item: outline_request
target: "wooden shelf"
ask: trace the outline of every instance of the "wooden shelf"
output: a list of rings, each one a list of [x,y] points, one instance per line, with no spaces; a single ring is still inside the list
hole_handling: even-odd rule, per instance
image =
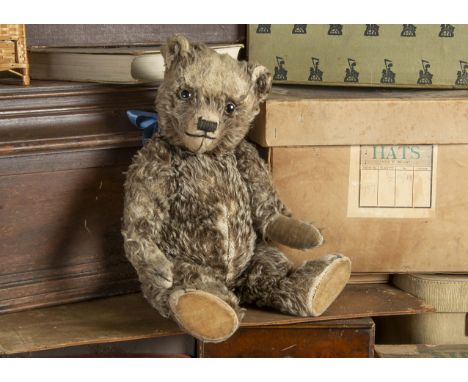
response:
[[[90,344],[117,342],[183,334],[177,325],[170,320],[164,319],[146,302],[140,294],[127,295],[14,313],[0,315],[0,354],[5,355]],[[348,285],[334,304],[320,317],[295,317],[259,309],[248,309],[241,326],[248,327],[294,324],[308,322],[390,315],[414,314],[434,310],[429,306],[425,305],[422,301],[400,290],[388,285],[370,284],[368,285]]]

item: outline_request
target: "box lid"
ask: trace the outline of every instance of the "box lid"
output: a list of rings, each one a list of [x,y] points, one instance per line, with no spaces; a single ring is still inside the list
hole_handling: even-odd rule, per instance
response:
[[[468,88],[468,47],[466,43],[468,35],[468,25],[463,24],[301,24],[256,24],[248,26],[248,60],[260,62],[272,71],[274,84],[302,84],[310,86],[335,85],[349,87],[362,87],[371,86],[391,88]]]
[[[250,139],[265,147],[284,146],[398,144],[453,144],[468,143],[468,92],[464,90],[408,90],[350,89],[282,86],[274,87],[269,99],[265,102],[250,134]]]

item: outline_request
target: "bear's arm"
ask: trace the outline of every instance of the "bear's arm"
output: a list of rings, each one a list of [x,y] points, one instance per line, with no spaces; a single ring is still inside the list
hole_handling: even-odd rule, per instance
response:
[[[154,157],[149,158],[141,151],[136,157],[133,164],[129,167],[125,184],[125,194],[124,211],[122,231],[126,255],[136,270],[141,282],[148,282],[159,287],[168,288],[172,287],[172,264],[156,245],[155,239],[158,235],[169,210],[168,198],[169,192],[168,187],[169,179],[164,175],[170,172],[167,164]]]
[[[292,218],[289,211],[279,198],[274,188],[269,170],[266,163],[259,155],[255,147],[245,140],[241,142],[236,150],[237,166],[249,192],[253,222],[255,229],[263,239],[271,239],[288,246],[301,249],[306,249],[322,245],[323,239],[318,229],[308,223]]]
[[[237,167],[247,187],[249,193],[253,222],[255,230],[265,239],[267,236],[267,228],[271,222],[281,215],[290,216],[290,213],[279,198],[273,186],[269,170],[266,163],[259,155],[255,147],[251,144],[244,140],[239,145],[236,150]]]

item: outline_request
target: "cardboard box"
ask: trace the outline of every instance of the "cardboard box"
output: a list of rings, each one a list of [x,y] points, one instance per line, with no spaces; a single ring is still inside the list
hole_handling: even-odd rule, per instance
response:
[[[264,105],[249,138],[268,148],[268,157],[274,182],[281,198],[297,217],[315,224],[322,229],[325,239],[323,247],[308,251],[293,250],[285,247],[280,248],[296,263],[332,252],[342,252],[352,259],[354,272],[378,272],[387,273],[410,272],[468,272],[468,235],[466,228],[468,221],[468,115],[468,96],[461,91],[437,92],[360,90],[356,89],[290,88],[275,88],[271,97]]]
[[[439,88],[468,87],[468,46],[465,42],[468,38],[468,25],[416,25],[412,24],[394,25],[384,25],[370,24],[362,25],[332,24],[310,25],[303,24],[287,25],[256,24],[248,26],[248,58],[266,65],[272,72],[276,83],[321,85],[399,87],[430,87]]]

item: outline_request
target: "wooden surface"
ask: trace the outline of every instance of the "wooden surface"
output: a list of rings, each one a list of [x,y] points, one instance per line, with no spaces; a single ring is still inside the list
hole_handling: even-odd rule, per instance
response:
[[[0,315],[0,354],[13,354],[87,344],[115,342],[172,335],[182,333],[175,323],[160,316],[139,294],[126,295],[54,307]],[[323,316],[315,318],[296,317],[269,312],[249,309],[241,326],[251,328],[268,325],[287,325],[330,320],[334,318],[355,317],[353,318],[397,314],[412,314],[430,309],[413,297],[390,286],[380,285],[350,285],[327,312]]]
[[[360,318],[356,319],[313,322],[291,325],[282,325],[255,327],[243,327],[225,342],[217,344],[198,342],[198,356],[203,358],[208,357],[326,357],[357,357],[364,358],[373,357],[375,327],[371,318]]]
[[[468,345],[431,345],[419,344],[417,345],[375,345],[375,356],[379,358],[468,358]]]
[[[29,88],[18,87],[10,80],[2,80],[0,87],[0,232],[2,239],[0,250],[0,313],[59,304],[138,291],[139,287],[135,272],[124,256],[122,238],[120,232],[123,197],[124,173],[137,149],[141,146],[141,132],[132,126],[126,116],[126,110],[132,108],[151,109],[156,91],[155,86],[116,86],[34,81]]]
[[[122,238],[120,232],[120,220],[123,207],[122,186],[124,179],[123,173],[127,167],[131,156],[127,149],[114,150],[81,152],[78,156],[72,152],[62,155],[53,155],[47,158],[34,156],[34,166],[26,166],[24,156],[2,164],[6,167],[14,164],[18,173],[0,176],[0,196],[2,208],[0,215],[0,234],[2,238],[0,253],[0,313],[112,295],[139,291],[136,274],[124,256]],[[78,166],[90,161],[97,167],[100,163],[100,156],[114,155],[120,159],[101,167],[53,170],[45,168],[42,173],[41,167],[58,167],[72,160]],[[31,172],[23,174],[21,170]],[[55,158],[58,162],[51,164]],[[0,166],[3,161],[0,157]]]

